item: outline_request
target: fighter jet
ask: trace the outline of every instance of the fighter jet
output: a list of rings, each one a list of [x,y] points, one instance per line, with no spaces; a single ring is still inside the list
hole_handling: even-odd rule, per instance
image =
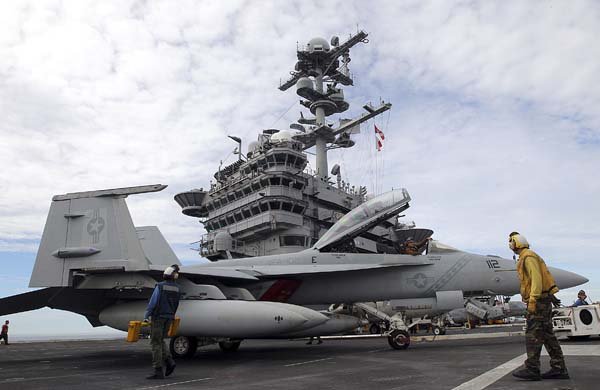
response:
[[[511,295],[519,292],[514,260],[471,254],[441,245],[426,255],[364,254],[351,252],[353,239],[408,208],[411,198],[405,189],[387,192],[364,203],[341,218],[309,249],[296,253],[221,261],[213,263],[181,267],[179,281],[182,298],[177,314],[181,319],[178,335],[171,340],[171,349],[175,356],[192,356],[203,337],[217,338],[223,350],[237,350],[242,339],[303,337],[339,333],[355,327],[361,323],[353,317],[315,311],[302,305],[410,298],[430,298],[442,306],[448,301],[487,294]],[[167,186],[156,185],[73,193],[53,197],[29,286],[44,288],[0,300],[0,316],[46,307],[70,311],[85,316],[94,327],[104,325],[126,331],[130,320],[141,320],[149,297],[167,265],[181,264],[157,227],[134,227],[125,199],[129,195],[160,191]],[[585,283],[587,279],[575,273],[551,268],[559,287],[566,288]],[[387,340],[395,347],[406,347],[410,341],[407,331],[392,324]]]

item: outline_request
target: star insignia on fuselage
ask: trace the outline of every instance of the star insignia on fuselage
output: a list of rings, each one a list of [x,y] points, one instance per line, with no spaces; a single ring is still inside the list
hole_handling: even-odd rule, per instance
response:
[[[433,278],[429,277],[422,273],[416,273],[412,278],[408,278],[407,281],[411,283],[417,288],[424,288],[430,283]]]

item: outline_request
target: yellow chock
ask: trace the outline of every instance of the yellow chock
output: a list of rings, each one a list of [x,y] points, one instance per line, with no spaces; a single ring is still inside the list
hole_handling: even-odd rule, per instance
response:
[[[177,333],[180,323],[180,318],[178,317],[176,317],[171,323],[168,330],[168,337],[174,337]]]
[[[130,321],[128,325],[127,342],[136,342],[139,340],[142,323],[142,321]]]

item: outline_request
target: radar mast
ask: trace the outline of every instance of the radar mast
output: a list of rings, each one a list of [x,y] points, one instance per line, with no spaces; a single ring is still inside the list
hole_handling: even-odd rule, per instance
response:
[[[335,128],[328,124],[326,118],[332,114],[345,112],[350,106],[344,99],[343,89],[338,85],[353,86],[353,80],[347,66],[351,60],[349,54],[350,48],[359,43],[368,43],[367,33],[360,31],[341,44],[338,37],[334,36],[329,42],[322,38],[312,38],[306,46],[297,50],[298,60],[289,80],[280,85],[279,89],[284,91],[295,85],[297,94],[305,100],[300,100],[300,104],[310,110],[315,118],[305,118],[301,116],[297,123],[290,126],[295,129],[304,129],[302,133],[295,135],[294,138],[302,142],[305,150],[315,145],[317,175],[326,180],[328,176],[327,150],[335,148],[344,147],[351,147],[355,144],[350,139],[350,134],[354,128],[363,122],[390,109],[392,104],[381,102],[379,107],[374,107],[369,104],[363,106],[367,112],[352,120],[340,121],[340,126]]]

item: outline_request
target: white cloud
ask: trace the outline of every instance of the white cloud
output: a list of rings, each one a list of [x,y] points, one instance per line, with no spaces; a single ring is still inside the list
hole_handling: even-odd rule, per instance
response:
[[[521,228],[545,257],[582,274],[592,273],[598,248],[600,183],[594,179],[600,163],[600,92],[594,87],[600,83],[598,8],[594,2],[547,3],[380,1],[368,4],[358,1],[236,2],[232,1],[64,2],[1,3],[0,8],[0,198],[0,250],[29,250],[41,233],[52,194],[153,183],[170,184],[164,192],[128,198],[136,225],[158,225],[181,256],[193,260],[186,248],[203,233],[194,219],[182,215],[172,198],[178,191],[207,186],[220,161],[235,147],[224,135],[237,134],[248,144],[260,130],[275,125],[282,128],[298,117],[298,105],[283,113],[298,99],[291,90],[283,94],[275,89],[295,63],[296,42],[303,44],[314,36],[339,35],[342,39],[358,25],[370,33],[368,45],[360,44],[353,51],[351,69],[358,85],[345,91],[353,106],[346,116],[356,115],[365,101],[390,100],[395,107],[376,122],[387,133],[386,148],[376,167],[371,123],[365,127],[354,150],[331,153],[330,164],[343,161],[343,179],[378,190],[407,186],[413,198],[407,217],[436,230],[436,237],[457,247],[509,256],[505,243],[507,232]],[[385,165],[385,178],[375,176]]]

